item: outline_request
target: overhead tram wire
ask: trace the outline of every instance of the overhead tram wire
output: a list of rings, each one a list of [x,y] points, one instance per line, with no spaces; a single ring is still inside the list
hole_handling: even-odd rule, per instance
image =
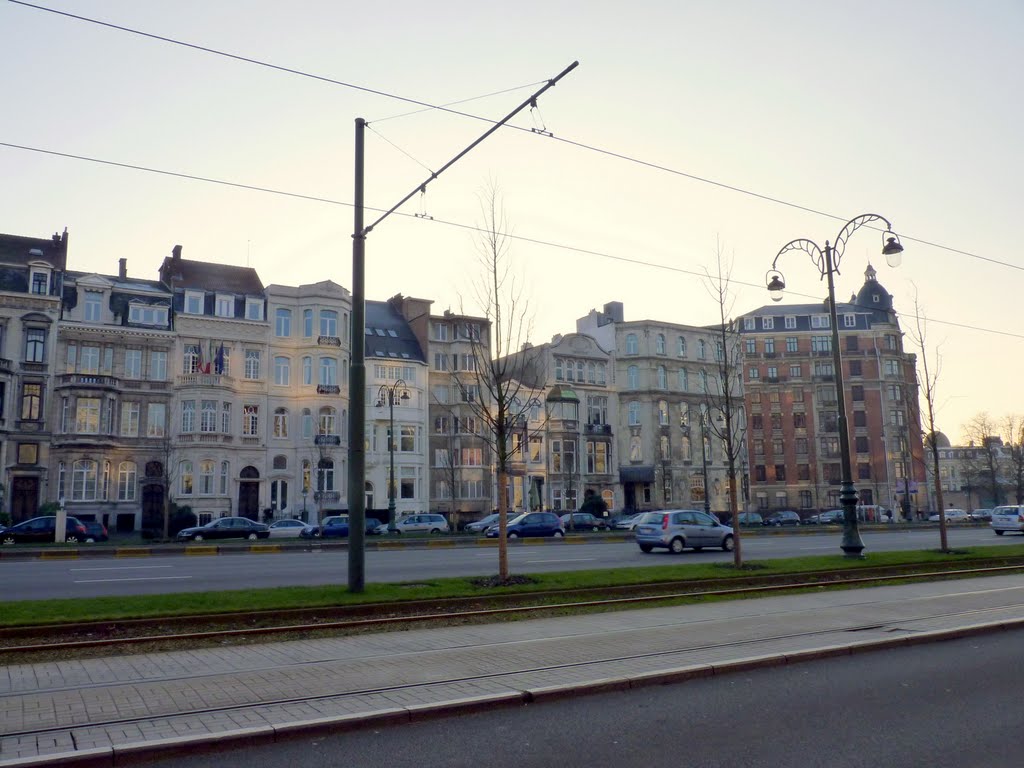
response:
[[[442,106],[304,71],[152,33],[20,0],[7,0],[13,4],[108,28],[270,69],[416,105],[429,110],[435,110],[495,125],[495,120]],[[768,202],[839,221],[845,221],[847,217],[841,216],[775,197],[693,174],[664,165],[545,132],[541,133],[508,122],[505,127],[551,139],[574,147],[717,187]],[[909,235],[901,235],[902,239],[1018,271],[1024,271],[1024,266],[996,259]]]
[[[33,147],[0,141],[0,147],[4,147],[132,170],[286,197],[346,207],[353,207],[353,203],[320,196],[304,194],[257,185],[231,181],[174,171]],[[584,255],[672,272],[706,280],[709,276],[703,272],[665,264],[611,254],[581,247],[510,233],[499,233],[504,237],[525,243],[574,252]],[[899,313],[903,316],[958,328],[1024,340],[1024,334],[944,320],[933,317],[918,316],[910,313]],[[426,221],[464,230],[485,233],[489,231],[479,226],[398,211],[394,211],[395,215],[405,218]],[[763,290],[764,284],[730,279],[731,284]],[[788,290],[788,294],[818,301],[820,296]],[[364,205],[366,210],[381,213],[388,213],[385,209]],[[839,302],[870,310],[874,307],[856,305],[852,302]]]

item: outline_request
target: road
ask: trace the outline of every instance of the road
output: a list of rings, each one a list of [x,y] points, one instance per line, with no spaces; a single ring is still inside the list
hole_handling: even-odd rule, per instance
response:
[[[1024,632],[1018,631],[885,651],[669,685],[335,735],[307,737],[271,745],[165,759],[150,763],[156,768],[270,768],[285,765],[325,768],[342,764],[370,768],[486,767],[491,768],[589,768],[612,765],[622,768],[697,766],[704,768],[780,768],[884,766],[888,768],[1015,768],[1021,764],[1020,714],[1014,703],[1024,688],[1024,665],[1019,664]]]
[[[115,596],[347,583],[347,556],[343,549],[320,551],[185,557],[178,555],[133,559],[95,558],[68,560],[24,560],[0,561],[0,583],[4,584],[4,601],[96,596]],[[592,543],[575,545],[554,542],[540,546],[518,545],[509,547],[512,570],[521,573],[652,566],[680,563],[728,561],[733,555],[719,551],[687,552],[680,557],[661,552],[643,555],[633,542]],[[366,577],[368,582],[404,582],[453,576],[490,575],[497,571],[497,549],[470,546],[450,549],[407,549],[366,552]],[[745,558],[762,559],[839,553],[839,533],[837,529],[808,535],[788,532],[767,536],[750,536],[744,540]],[[938,548],[938,530],[866,532],[862,534],[867,552]],[[1021,544],[1021,536],[996,537],[988,529],[966,528],[950,530],[950,546]]]

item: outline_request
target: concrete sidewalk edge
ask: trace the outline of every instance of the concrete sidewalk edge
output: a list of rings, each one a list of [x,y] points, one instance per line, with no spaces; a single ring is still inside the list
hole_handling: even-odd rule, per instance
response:
[[[790,653],[753,655],[725,662],[689,665],[676,668],[560,685],[537,687],[516,691],[467,697],[438,702],[269,725],[237,729],[216,734],[199,734],[124,745],[29,757],[0,760],[0,768],[40,768],[44,766],[70,766],[74,768],[108,768],[145,763],[185,747],[208,752],[248,745],[265,744],[316,734],[326,734],[399,723],[405,723],[501,707],[518,706],[561,700],[570,697],[636,689],[657,685],[675,684],[692,680],[882,650],[977,636],[1024,627],[1024,618],[981,623],[949,629],[934,630],[889,638],[857,641]]]

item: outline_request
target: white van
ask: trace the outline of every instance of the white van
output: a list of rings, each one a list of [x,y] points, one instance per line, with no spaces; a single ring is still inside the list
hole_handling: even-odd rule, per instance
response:
[[[991,526],[997,535],[1003,535],[1005,531],[1024,532],[1024,505],[1006,505],[995,507],[992,511],[992,517]]]

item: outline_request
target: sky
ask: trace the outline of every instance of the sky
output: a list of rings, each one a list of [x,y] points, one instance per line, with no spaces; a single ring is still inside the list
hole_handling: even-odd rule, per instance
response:
[[[867,0],[844,2],[726,0],[453,2],[354,3],[323,0],[40,0],[40,5],[376,91],[372,93],[119,31],[0,0],[0,142],[289,192],[333,202],[284,196],[0,146],[0,232],[40,238],[69,229],[69,268],[111,274],[125,256],[130,275],[154,279],[161,260],[179,243],[185,258],[253,266],[264,282],[292,285],[330,279],[350,289],[355,118],[366,118],[366,205],[387,210],[488,129],[488,122],[416,106],[393,96],[436,105],[471,99],[451,108],[498,120],[575,60],[579,66],[511,122],[524,130],[501,128],[370,233],[366,242],[366,297],[380,301],[398,293],[434,300],[433,309],[480,313],[473,284],[482,276],[474,226],[485,225],[479,196],[495,184],[513,235],[509,258],[529,302],[533,344],[574,331],[576,319],[612,300],[624,302],[625,317],[699,325],[716,322],[719,309],[701,276],[721,252],[732,265],[732,316],[769,304],[764,277],[780,247],[798,237],[832,241],[847,219],[873,212],[889,218],[906,248],[900,268],[886,266],[879,232],[862,228],[850,238],[835,281],[841,302],[859,289],[869,260],[893,297],[905,331],[924,315],[931,364],[940,363],[936,426],[957,443],[969,418],[984,410],[996,421],[1024,411],[1020,393],[1024,331],[1020,310],[1024,265],[1014,226],[1023,208],[1023,0]],[[808,255],[790,251],[779,262],[793,303],[824,299],[826,287]]]

